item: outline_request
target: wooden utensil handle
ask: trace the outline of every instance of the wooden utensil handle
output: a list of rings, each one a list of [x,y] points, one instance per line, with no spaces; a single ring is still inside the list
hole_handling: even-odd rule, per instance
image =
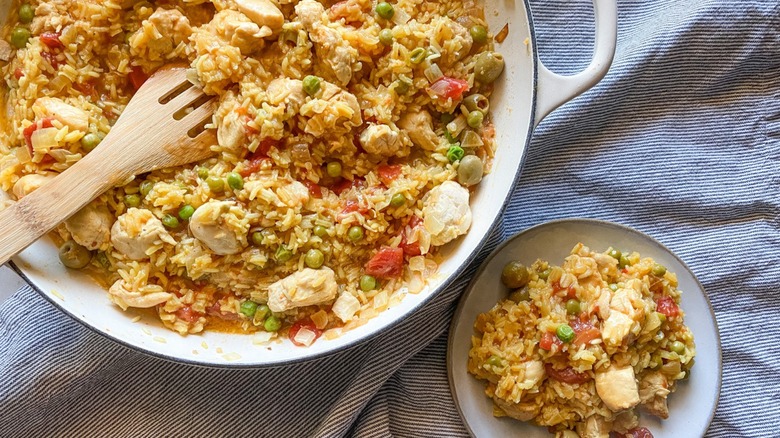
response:
[[[113,173],[106,171],[106,167],[117,167],[100,161],[99,154],[94,157],[87,155],[64,172],[4,210],[0,211],[0,266],[61,223],[105,191],[128,177],[127,172]],[[111,145],[99,145],[107,147]]]

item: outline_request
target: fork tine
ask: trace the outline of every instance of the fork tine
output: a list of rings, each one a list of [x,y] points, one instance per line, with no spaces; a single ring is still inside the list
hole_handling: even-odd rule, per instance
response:
[[[183,92],[169,101],[164,105],[168,111],[175,112],[181,109],[185,108],[190,104],[194,102],[201,96],[205,94],[200,88],[193,86]]]
[[[197,108],[180,119],[183,120],[187,120],[187,123],[191,124],[200,122],[207,117],[213,114],[216,109],[218,104],[216,96],[212,96],[210,99]]]

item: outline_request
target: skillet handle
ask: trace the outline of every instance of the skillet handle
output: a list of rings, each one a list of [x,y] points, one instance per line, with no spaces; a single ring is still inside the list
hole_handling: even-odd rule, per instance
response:
[[[580,73],[570,76],[563,76],[552,72],[539,61],[539,67],[534,128],[551,112],[566,102],[576,97],[595,85],[605,76],[611,65],[615,54],[617,37],[617,7],[616,0],[593,0],[595,15],[595,28],[596,32],[593,57],[590,64]]]

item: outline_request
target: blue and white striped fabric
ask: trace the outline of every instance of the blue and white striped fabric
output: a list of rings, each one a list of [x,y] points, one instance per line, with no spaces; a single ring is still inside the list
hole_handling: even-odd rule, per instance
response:
[[[777,327],[780,323],[780,301],[775,290],[780,282],[780,219],[780,8],[777,1],[675,0],[620,0],[619,44],[613,69],[599,86],[552,114],[537,130],[523,173],[505,217],[484,251],[523,228],[556,218],[591,217],[620,222],[653,235],[682,257],[699,277],[715,307],[724,349],[724,375],[720,403],[708,437],[778,437],[780,372]],[[467,279],[463,279],[404,324],[365,345],[316,362],[269,370],[212,370],[168,363],[122,348],[76,324],[26,287],[0,307],[0,437],[90,436],[147,437],[307,436],[404,437],[466,436],[448,391],[445,367],[445,337],[453,306]],[[586,64],[592,43],[592,10],[589,0],[532,0],[542,58],[557,72],[574,72]]]

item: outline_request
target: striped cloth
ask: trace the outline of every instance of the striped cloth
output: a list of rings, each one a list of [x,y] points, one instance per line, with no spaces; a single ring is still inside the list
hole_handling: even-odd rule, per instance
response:
[[[621,222],[653,235],[682,257],[699,277],[715,307],[723,343],[724,369],[722,396],[708,437],[779,436],[780,345],[774,324],[780,324],[780,301],[773,293],[780,280],[780,242],[778,212],[780,205],[780,11],[777,1],[675,0],[620,0],[619,44],[614,66],[602,84],[554,113],[537,129],[523,173],[501,227],[495,230],[483,254],[513,232],[550,219],[581,216]],[[315,362],[268,370],[214,370],[167,363],[120,347],[73,322],[25,287],[0,307],[0,436],[203,437],[251,436],[288,437],[421,437],[466,435],[449,394],[445,369],[446,333],[453,306],[474,267],[450,289],[401,325],[366,345]],[[586,64],[592,41],[592,9],[588,0],[536,0],[532,4],[543,59],[557,72],[574,72]]]

